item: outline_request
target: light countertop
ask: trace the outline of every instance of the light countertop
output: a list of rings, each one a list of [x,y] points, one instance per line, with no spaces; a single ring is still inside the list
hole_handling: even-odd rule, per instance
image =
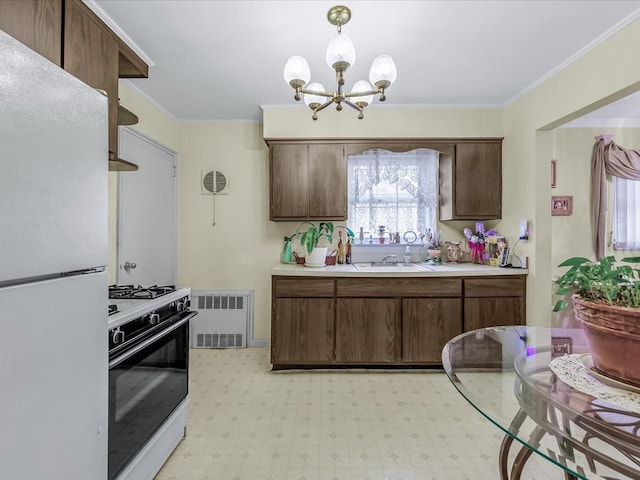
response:
[[[422,277],[445,276],[492,276],[521,275],[529,273],[527,269],[513,268],[505,268],[469,263],[432,265],[423,263],[416,264],[404,271],[399,263],[397,267],[380,267],[367,272],[365,266],[361,272],[356,266],[360,264],[340,265],[334,265],[314,268],[296,264],[280,264],[274,266],[272,270],[272,276],[324,276],[347,277]],[[390,271],[380,271],[388,268]]]

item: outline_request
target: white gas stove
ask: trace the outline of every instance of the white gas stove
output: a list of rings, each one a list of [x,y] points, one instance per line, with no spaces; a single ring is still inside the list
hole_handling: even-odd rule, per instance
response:
[[[164,287],[153,287],[109,286],[109,304],[116,307],[116,311],[108,316],[108,327],[110,330],[142,316],[173,302],[182,302],[187,309],[189,305],[190,289],[186,288]],[[163,289],[163,293],[156,293],[153,289]]]
[[[197,314],[190,310],[190,289],[170,286],[139,287],[113,285],[109,289],[110,314],[108,320],[109,364],[109,403],[108,480],[134,480],[154,477],[180,440],[184,437],[188,410],[189,327],[190,319]]]

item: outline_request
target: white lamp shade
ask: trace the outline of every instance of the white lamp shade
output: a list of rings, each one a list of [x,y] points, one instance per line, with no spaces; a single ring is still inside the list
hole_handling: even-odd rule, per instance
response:
[[[378,82],[387,82],[390,86],[396,80],[397,72],[395,64],[392,58],[387,55],[381,55],[375,58],[370,71],[369,77],[370,83],[377,86]]]
[[[302,81],[303,85],[309,82],[310,78],[310,69],[305,57],[294,55],[287,60],[284,71],[284,78],[288,85],[293,81]]]
[[[352,89],[351,93],[359,93],[373,90],[373,89],[369,82],[365,80],[358,80],[354,85]],[[373,100],[373,95],[367,95],[365,96],[361,96],[353,97],[352,100],[355,104],[362,103],[369,105]]]
[[[345,35],[339,34],[331,40],[327,49],[326,56],[326,62],[331,69],[337,62],[346,62],[349,66],[353,66],[356,59],[355,47],[349,37]]]
[[[306,105],[309,106],[312,104],[321,104],[325,102],[325,97],[317,95],[311,94],[304,94],[303,98]],[[305,89],[316,91],[320,91],[324,92],[324,88],[323,85],[317,82],[313,82],[306,85]]]

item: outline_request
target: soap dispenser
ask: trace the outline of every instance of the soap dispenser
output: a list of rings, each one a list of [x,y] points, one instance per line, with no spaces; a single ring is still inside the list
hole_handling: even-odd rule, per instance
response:
[[[404,256],[404,265],[408,265],[411,264],[412,259],[411,255],[410,248],[409,246],[406,246]]]

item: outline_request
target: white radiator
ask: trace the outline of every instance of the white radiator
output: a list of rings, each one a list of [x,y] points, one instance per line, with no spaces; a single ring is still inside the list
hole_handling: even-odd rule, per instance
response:
[[[199,313],[191,320],[190,347],[195,348],[246,348],[249,322],[249,312],[253,310],[249,304],[252,299],[251,291],[191,291],[191,309]]]

